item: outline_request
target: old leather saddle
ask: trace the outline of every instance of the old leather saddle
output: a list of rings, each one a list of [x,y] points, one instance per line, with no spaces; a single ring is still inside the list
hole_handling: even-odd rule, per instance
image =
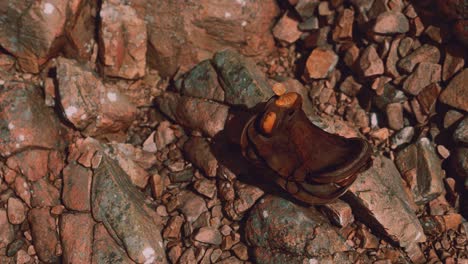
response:
[[[359,173],[367,169],[371,164],[371,158],[372,148],[368,142],[359,138],[347,138],[327,133],[310,122],[302,109],[302,98],[298,93],[290,92],[280,95],[273,96],[266,104],[264,111],[252,117],[245,125],[241,137],[241,147],[243,156],[258,167],[273,170],[276,174],[274,181],[285,190],[297,199],[310,204],[322,204],[330,202],[343,195],[355,180]]]

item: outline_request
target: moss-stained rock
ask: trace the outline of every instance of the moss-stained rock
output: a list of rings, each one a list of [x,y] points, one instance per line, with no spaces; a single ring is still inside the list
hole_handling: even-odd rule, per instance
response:
[[[320,261],[326,259],[337,257],[339,255],[348,255],[345,251],[349,250],[343,238],[337,233],[337,229],[330,225],[328,221],[313,207],[308,208],[302,207],[282,198],[269,195],[257,203],[252,210],[246,224],[246,238],[249,244],[253,246],[255,259],[257,263],[301,263],[315,260]],[[342,256],[340,259],[347,258]]]
[[[240,54],[233,50],[229,49],[216,53],[213,59],[213,63],[219,75],[220,81],[225,93],[225,103],[232,105],[241,105],[250,108],[269,99],[273,94],[273,92],[269,86],[264,75],[255,65],[253,61],[240,55]]]
[[[99,165],[95,170],[92,187],[92,212],[94,217],[97,221],[102,222],[108,231],[117,242],[124,247],[131,259],[139,263],[167,263],[163,241],[161,236],[160,227],[157,221],[158,217],[145,203],[145,197],[131,182],[128,175],[119,167],[117,162],[102,152],[99,152],[95,155],[102,155]]]

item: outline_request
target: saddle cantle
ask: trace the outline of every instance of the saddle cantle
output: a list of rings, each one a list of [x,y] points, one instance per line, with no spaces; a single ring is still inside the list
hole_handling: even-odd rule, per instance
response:
[[[264,111],[252,117],[246,124],[243,129],[240,142],[243,156],[258,167],[263,168],[268,168],[276,172],[275,182],[297,199],[310,204],[322,204],[330,202],[343,195],[355,180],[358,174],[370,167],[372,148],[368,142],[359,138],[347,138],[327,133],[310,122],[302,109],[302,98],[298,93],[291,92],[274,96],[267,102]]]

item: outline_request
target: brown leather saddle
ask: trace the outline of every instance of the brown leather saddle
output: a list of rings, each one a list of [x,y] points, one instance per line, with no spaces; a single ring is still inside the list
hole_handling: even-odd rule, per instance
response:
[[[267,102],[264,111],[252,117],[245,125],[241,136],[241,148],[244,157],[258,167],[263,168],[268,168],[276,172],[275,182],[297,199],[310,204],[322,204],[330,202],[343,195],[355,180],[359,173],[367,169],[371,164],[371,158],[372,148],[368,142],[359,138],[347,138],[327,133],[310,122],[302,109],[302,98],[298,93],[290,92],[279,96],[274,96]]]

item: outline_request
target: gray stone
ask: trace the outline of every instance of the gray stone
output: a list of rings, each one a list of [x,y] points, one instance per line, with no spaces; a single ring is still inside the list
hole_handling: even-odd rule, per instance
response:
[[[110,235],[103,224],[96,224],[94,227],[93,253],[92,256],[92,264],[110,263],[121,264],[128,264],[135,263],[129,258],[127,254],[116,242]]]
[[[95,155],[101,155],[101,162],[94,172],[94,177],[92,187],[92,213],[96,221],[102,222],[115,240],[124,247],[131,259],[139,263],[167,263],[163,242],[160,229],[159,216],[145,204],[145,197],[131,182],[128,175],[118,166],[118,162],[112,159],[102,152],[99,152]]]
[[[212,65],[210,60],[205,60],[198,64],[193,68],[181,79],[179,87],[177,87],[179,91],[182,95],[185,95],[199,98],[203,98],[221,102],[225,101],[224,100],[224,91],[220,85],[218,81],[218,77],[216,71]]]
[[[459,124],[453,134],[453,138],[456,144],[457,143],[468,144],[468,117],[465,117]]]
[[[397,169],[391,160],[382,156],[378,156],[373,161],[373,165],[371,168],[359,175],[354,184],[350,187],[349,191],[344,198],[352,207],[355,217],[367,224],[375,232],[385,236],[395,243],[406,248],[419,243],[427,241],[419,221],[412,209],[410,203],[410,199],[403,188],[403,181]]]
[[[214,66],[219,74],[220,81],[225,93],[225,102],[231,105],[241,105],[250,108],[269,99],[273,94],[273,92],[268,84],[264,75],[256,66],[252,60],[244,57],[235,51],[231,50],[225,50],[215,54],[213,61]]]
[[[313,207],[306,208],[279,197],[268,195],[257,203],[251,211],[246,223],[245,229],[247,242],[254,248],[254,256],[257,263],[301,263],[305,260],[309,261],[309,258],[342,254],[349,249],[343,238],[337,233],[337,229],[330,225],[326,219]]]

